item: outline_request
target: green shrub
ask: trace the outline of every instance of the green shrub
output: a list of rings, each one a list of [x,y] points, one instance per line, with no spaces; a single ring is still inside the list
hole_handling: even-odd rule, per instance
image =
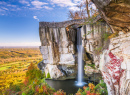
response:
[[[107,87],[103,80],[101,80],[101,82],[95,86],[95,90],[97,91],[102,95],[108,95],[107,88]]]
[[[86,64],[89,66],[93,68],[93,69],[97,69],[95,67],[95,64]]]
[[[26,79],[28,80],[29,84],[31,83],[36,79],[40,79],[44,78],[44,74],[41,72],[42,71],[38,69],[35,65],[36,64],[31,63],[29,67],[28,68],[27,72],[26,73]]]
[[[108,95],[108,94],[106,85],[103,81],[102,79],[101,83],[100,83],[95,86],[94,84],[90,83],[89,82],[88,87],[86,86],[83,87],[83,90],[81,89],[78,90],[76,94],[77,95]]]
[[[50,75],[50,73],[48,71],[46,78],[51,78]]]
[[[22,95],[26,95],[23,91]]]

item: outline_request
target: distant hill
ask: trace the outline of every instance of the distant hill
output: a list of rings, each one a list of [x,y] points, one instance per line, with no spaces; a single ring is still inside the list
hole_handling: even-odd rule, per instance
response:
[[[0,46],[0,49],[5,48],[39,48],[39,46]]]

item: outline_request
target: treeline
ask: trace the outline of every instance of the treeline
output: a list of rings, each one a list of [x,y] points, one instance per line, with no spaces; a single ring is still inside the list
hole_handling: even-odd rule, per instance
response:
[[[0,49],[0,60],[1,58],[0,63],[1,64],[13,62],[24,60],[28,58],[29,59],[34,57],[38,57],[41,56],[42,57],[39,49],[37,48],[11,48],[7,49]]]

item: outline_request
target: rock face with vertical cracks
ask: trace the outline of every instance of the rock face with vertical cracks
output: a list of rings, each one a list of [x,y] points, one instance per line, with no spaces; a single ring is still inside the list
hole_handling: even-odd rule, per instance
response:
[[[104,52],[100,55],[100,59],[99,66],[101,71],[104,78],[105,83],[106,81],[108,91],[109,93],[109,95],[129,95],[130,93],[130,32],[124,34],[123,32],[119,32],[119,36],[116,37],[111,39],[110,40],[109,48],[108,49],[103,51]]]
[[[69,28],[69,30],[65,29],[72,23],[73,24],[79,24],[83,22],[85,20],[78,20],[76,21],[71,21],[55,23],[44,22],[40,22],[39,32],[40,36],[41,43],[40,50],[43,56],[43,61],[41,64],[40,62],[38,66],[41,70],[45,71],[46,75],[49,73],[50,73],[51,78],[56,79],[64,79],[75,78],[77,73],[77,69],[76,58],[76,45],[77,29],[73,28]],[[76,27],[72,25],[71,25],[71,27]],[[40,67],[41,66],[43,67]]]
[[[130,40],[129,36],[130,32],[130,0],[93,0],[91,1],[95,4],[103,18],[107,23],[110,27],[113,33],[118,34],[118,36],[110,40],[109,48],[106,50],[104,52],[101,56],[102,62],[100,59],[100,68],[102,72],[102,74],[107,84],[109,95],[130,95],[130,68],[129,70],[130,64],[130,52],[129,54],[130,48]]]
[[[61,79],[76,78],[77,72],[77,28],[86,21],[82,19],[83,20],[73,20],[69,21],[52,23],[48,22],[40,22],[39,32],[41,43],[40,50],[42,54],[43,58],[43,62],[39,63],[38,66],[42,71],[45,71],[46,75],[49,73],[50,73],[51,78],[56,79]],[[100,28],[106,27],[105,30],[108,27],[105,22],[101,22],[100,25],[95,25],[97,24],[91,25],[82,25],[81,31],[82,35],[82,41],[86,51],[85,51],[84,55],[85,57],[87,51],[90,54],[94,54],[94,48],[98,48],[99,47],[104,46],[105,43],[102,43],[104,39],[104,38],[100,36],[107,31]],[[100,16],[99,16],[95,18],[95,22],[100,19]],[[85,63],[86,62],[93,59],[85,58],[89,59],[87,60],[84,58]],[[100,72],[93,70],[97,73],[99,73]],[[95,30],[97,32],[91,31],[95,29]],[[96,45],[93,49],[93,47],[95,44],[96,42]],[[96,62],[94,59],[93,62]],[[95,57],[95,55],[92,56]]]

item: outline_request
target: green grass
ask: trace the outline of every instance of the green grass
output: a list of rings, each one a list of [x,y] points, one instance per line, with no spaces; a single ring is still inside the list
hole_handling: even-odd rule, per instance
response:
[[[36,63],[41,60],[42,60],[42,56],[39,49],[38,48],[34,49],[36,48],[23,48],[25,49],[19,48],[10,48],[8,49],[0,49],[0,59],[1,57],[0,64],[0,71],[4,71],[3,70],[5,71],[9,69],[16,68],[20,69],[25,68],[29,67],[28,66],[31,62]],[[27,55],[26,57],[22,55]],[[9,52],[12,51],[14,52]]]
[[[11,68],[12,66],[16,66],[16,68],[19,68],[28,67],[28,66],[30,63],[36,61],[34,60],[27,60],[29,61],[24,62],[26,61],[21,61],[13,62],[8,64],[4,64],[0,66],[0,72],[2,70],[6,70]],[[21,63],[21,67],[20,65]]]
[[[0,67],[0,71],[3,70],[9,69],[6,67]]]

